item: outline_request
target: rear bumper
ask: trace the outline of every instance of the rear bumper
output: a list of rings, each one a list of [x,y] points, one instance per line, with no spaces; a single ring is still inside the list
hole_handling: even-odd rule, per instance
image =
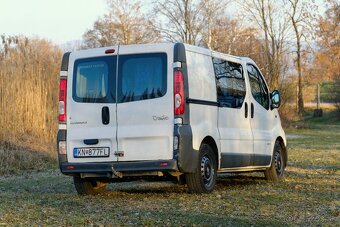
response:
[[[136,172],[159,171],[178,171],[177,165],[177,161],[173,159],[169,160],[146,161],[130,162],[113,162],[91,163],[72,163],[64,162],[60,163],[60,168],[62,173],[68,175],[72,175],[80,173],[98,173],[103,174],[117,172],[127,173],[128,172]]]

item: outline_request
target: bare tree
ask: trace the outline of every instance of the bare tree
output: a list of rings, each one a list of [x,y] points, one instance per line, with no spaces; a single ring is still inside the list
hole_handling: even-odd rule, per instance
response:
[[[160,40],[160,34],[154,29],[153,22],[145,17],[141,10],[141,1],[121,0],[106,0],[109,8],[109,13],[100,18],[94,23],[93,28],[89,30],[83,35],[84,41],[84,46],[89,48],[114,45],[119,44],[133,44],[154,42]]]
[[[298,75],[298,114],[301,115],[304,113],[303,85],[302,72],[302,56],[303,48],[302,44],[303,38],[306,42],[310,33],[311,35],[313,25],[313,21],[315,21],[316,16],[314,12],[316,11],[316,5],[312,2],[304,0],[288,0],[290,8],[288,12],[293,29],[295,37],[296,53],[297,57],[296,62],[296,67]]]
[[[248,20],[255,26],[259,29],[262,39],[263,37],[264,52],[266,63],[264,68],[264,72],[267,78],[270,87],[274,88],[279,86],[279,82],[285,68],[286,61],[285,63],[283,56],[286,50],[285,43],[286,36],[289,29],[289,18],[285,14],[283,9],[284,7],[282,2],[266,0],[246,0],[240,4],[243,8],[243,12],[247,15]]]
[[[172,41],[177,41],[184,42],[190,44],[198,45],[201,40],[201,32],[204,25],[202,15],[202,9],[203,5],[197,0],[159,0],[155,2],[154,13],[159,18],[159,23],[157,24],[157,28],[166,39]]]
[[[226,15],[226,10],[229,2],[232,2],[229,0],[203,0],[200,2],[201,6],[201,12],[204,26],[203,26],[201,31],[202,35],[202,39],[203,45],[211,49],[216,49],[217,43],[217,36],[219,36],[219,32],[223,32],[222,28],[223,29],[226,29],[224,22],[229,19]]]

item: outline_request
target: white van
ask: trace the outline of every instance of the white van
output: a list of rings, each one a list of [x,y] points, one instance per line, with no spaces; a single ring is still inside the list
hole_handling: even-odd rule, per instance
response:
[[[207,193],[213,190],[218,173],[252,171],[262,171],[268,180],[275,181],[283,177],[287,161],[286,140],[277,109],[280,104],[280,95],[277,90],[270,93],[264,78],[255,63],[249,58],[231,56],[206,49],[181,43],[162,43],[162,44],[128,45],[77,51],[63,54],[60,77],[58,152],[60,168],[62,173],[73,176],[76,190],[80,194],[94,194],[104,189],[107,183],[143,179],[176,180],[187,185],[190,193]]]

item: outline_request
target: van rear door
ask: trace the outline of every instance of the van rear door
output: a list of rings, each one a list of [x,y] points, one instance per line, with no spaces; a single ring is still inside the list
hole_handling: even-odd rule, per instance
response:
[[[118,149],[118,161],[124,161],[157,160],[167,160],[173,158],[173,138],[174,116],[172,91],[173,89],[173,70],[172,66],[173,56],[173,44],[162,44],[158,45],[138,45],[120,46],[118,63],[117,104],[117,121],[118,129],[117,133]]]
[[[117,161],[115,154],[117,149],[116,134],[117,125],[116,118],[116,72],[117,58],[116,54],[105,54],[105,49],[96,49],[94,50],[82,51],[71,53],[69,67],[67,98],[67,153],[68,161],[72,163],[91,162],[100,162]]]

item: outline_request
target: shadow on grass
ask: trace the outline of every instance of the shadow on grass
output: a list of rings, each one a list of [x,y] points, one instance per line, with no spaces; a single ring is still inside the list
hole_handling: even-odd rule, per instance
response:
[[[17,174],[23,171],[30,171],[34,170],[39,171],[46,169],[55,167],[57,166],[57,162],[56,158],[49,154],[42,152],[30,150],[17,146],[10,149],[0,145],[0,176],[2,175]]]
[[[183,185],[176,184],[175,182],[125,182],[123,183],[112,183],[108,185],[109,192],[113,192],[115,193],[119,192],[131,194],[154,194],[175,193],[186,193],[187,188]]]
[[[180,185],[175,182],[126,182],[124,183],[112,183],[108,186],[109,192],[120,192],[132,194],[157,194],[172,193],[176,193],[180,194],[187,193],[187,187],[184,185]],[[215,188],[218,189],[222,188],[228,189],[232,189],[240,187],[245,187],[251,185],[255,185],[261,183],[266,183],[264,177],[248,175],[227,175],[223,174],[223,175],[218,176]]]
[[[225,187],[235,187],[240,186],[255,185],[261,183],[266,183],[264,176],[258,176],[261,174],[257,173],[254,173],[250,174],[250,173],[246,175],[242,174],[224,174],[219,176],[217,180],[217,186],[221,185]]]
[[[6,177],[2,177],[0,181],[0,192],[9,193],[30,193],[42,195],[51,194],[72,194],[73,196],[77,196],[73,183],[72,177],[62,175],[58,170],[45,170],[40,172],[35,171],[18,175],[13,175]],[[160,182],[136,181],[132,182],[111,183],[107,185],[107,190],[101,195],[106,195],[110,197],[117,197],[133,195],[162,195],[162,197],[166,197],[172,194],[187,194],[187,186],[178,184],[175,182],[170,182],[166,181]],[[223,189],[224,190],[231,190],[258,184],[265,183],[264,177],[262,177],[247,175],[236,175],[228,176],[222,175],[217,178],[217,182],[215,188],[217,190]],[[17,182],[14,185],[13,182]]]

